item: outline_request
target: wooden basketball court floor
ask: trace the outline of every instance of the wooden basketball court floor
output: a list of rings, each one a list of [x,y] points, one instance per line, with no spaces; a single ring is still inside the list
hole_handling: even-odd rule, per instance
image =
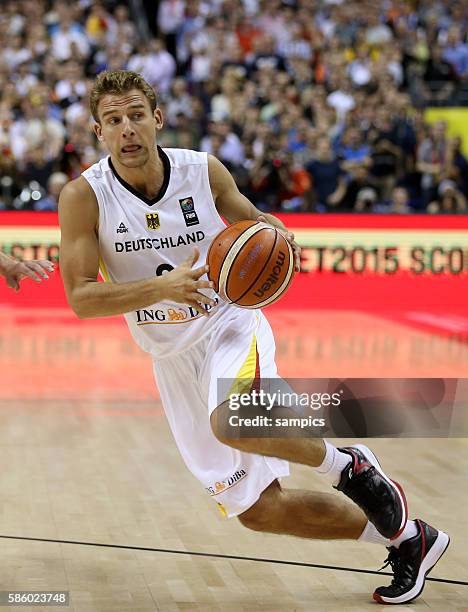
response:
[[[378,609],[370,597],[376,586],[389,583],[389,576],[355,571],[377,571],[387,555],[384,547],[352,542],[319,542],[249,532],[235,520],[225,520],[183,464],[167,426],[153,382],[150,359],[135,347],[121,319],[78,321],[66,310],[37,311],[0,309],[0,417],[0,590],[70,591],[69,610],[98,611],[188,610],[225,611],[356,611]],[[279,369],[285,376],[468,377],[468,344],[437,336],[365,314],[342,312],[273,312],[269,317],[276,333]],[[465,439],[377,439],[368,441],[390,474],[405,485],[412,517],[419,517],[446,530],[452,536],[451,546],[432,574],[443,581],[429,581],[421,598],[399,610],[468,611],[468,515],[468,446]],[[292,466],[292,475],[283,481],[283,486],[329,490],[327,483],[303,466]]]

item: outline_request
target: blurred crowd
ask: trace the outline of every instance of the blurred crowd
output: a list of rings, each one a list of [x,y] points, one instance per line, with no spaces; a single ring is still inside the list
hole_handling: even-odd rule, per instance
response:
[[[55,210],[62,185],[107,153],[94,138],[87,97],[96,74],[103,70],[128,69],[140,72],[156,89],[166,123],[160,139],[162,146],[191,148],[215,154],[232,172],[242,192],[264,211],[446,212],[465,212],[468,193],[468,166],[460,136],[448,136],[446,122],[424,123],[425,106],[468,106],[468,5],[462,0],[165,0],[146,3],[146,14],[130,15],[128,6],[117,1],[3,0],[0,23],[0,209]]]

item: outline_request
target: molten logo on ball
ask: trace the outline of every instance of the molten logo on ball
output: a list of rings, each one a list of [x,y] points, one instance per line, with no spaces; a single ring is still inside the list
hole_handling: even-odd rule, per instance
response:
[[[215,291],[227,302],[242,308],[263,308],[277,301],[287,290],[294,274],[294,257],[293,250],[280,230],[266,223],[248,220],[237,222],[221,231],[213,240],[208,251],[207,258],[209,279],[214,283]]]
[[[254,291],[254,295],[259,298],[264,296],[265,292],[269,290],[271,286],[277,283],[281,273],[283,267],[286,260],[286,255],[283,251],[279,251],[277,257],[276,261],[271,274],[270,275],[260,288]]]

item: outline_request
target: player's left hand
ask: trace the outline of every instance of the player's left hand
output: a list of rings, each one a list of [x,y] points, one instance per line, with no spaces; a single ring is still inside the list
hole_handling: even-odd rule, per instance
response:
[[[49,278],[47,272],[52,273],[54,270],[54,264],[47,260],[30,260],[26,261],[12,261],[12,264],[5,270],[4,275],[8,286],[18,291],[20,288],[20,283],[23,278],[28,277],[38,282]]]
[[[276,226],[273,226],[279,231],[280,231],[285,238],[291,246],[293,251],[295,263],[295,271],[299,272],[300,270],[301,257],[300,259],[301,252],[301,248],[297,242],[295,241],[295,237],[293,233]],[[257,221],[266,223],[272,225],[265,216],[261,215],[257,217]]]

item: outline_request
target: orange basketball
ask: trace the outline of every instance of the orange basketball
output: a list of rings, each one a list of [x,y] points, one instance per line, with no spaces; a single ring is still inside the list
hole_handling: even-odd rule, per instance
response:
[[[291,247],[280,231],[268,224],[255,221],[240,221],[229,226],[216,236],[209,247],[206,262],[209,266],[208,278],[215,283],[215,291],[224,299],[231,303],[244,308],[262,308],[275,302],[287,291],[294,274],[294,255]]]

